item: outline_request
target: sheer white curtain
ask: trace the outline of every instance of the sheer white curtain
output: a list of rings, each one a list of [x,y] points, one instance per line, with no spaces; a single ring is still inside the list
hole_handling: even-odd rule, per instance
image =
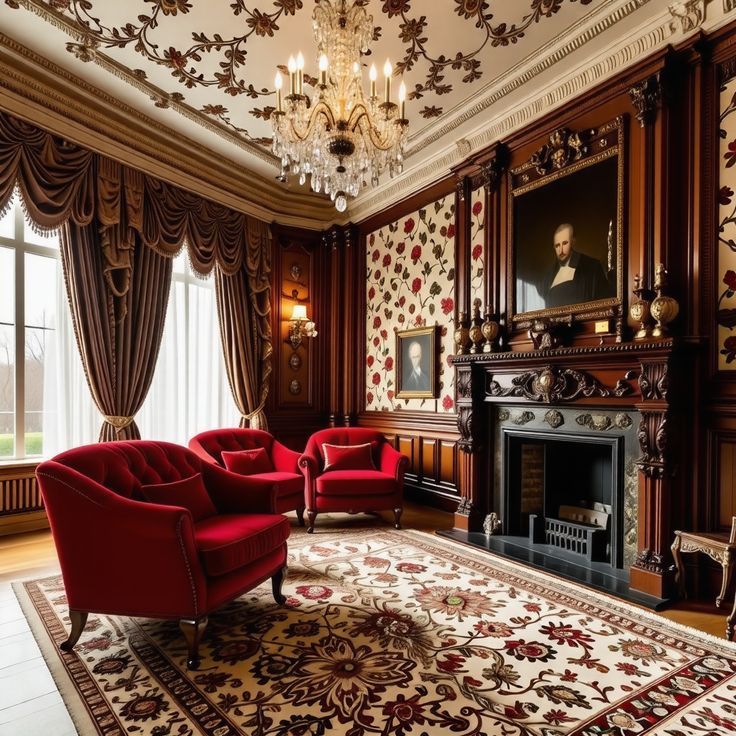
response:
[[[222,427],[237,427],[239,418],[226,377],[217,319],[213,278],[203,279],[192,273],[184,249],[175,262],[165,328],[155,374],[149,393],[136,419],[143,439],[161,439],[185,445],[192,436],[204,430]]]

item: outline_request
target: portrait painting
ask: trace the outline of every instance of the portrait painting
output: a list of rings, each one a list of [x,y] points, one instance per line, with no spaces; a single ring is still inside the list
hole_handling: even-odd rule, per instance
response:
[[[397,357],[396,366],[396,372],[397,398],[437,398],[437,357],[436,326],[431,326],[396,332],[396,353]]]
[[[512,190],[512,243],[511,258],[512,320],[539,316],[576,314],[621,301],[621,271],[623,184],[620,146],[611,146],[609,150],[582,160]]]

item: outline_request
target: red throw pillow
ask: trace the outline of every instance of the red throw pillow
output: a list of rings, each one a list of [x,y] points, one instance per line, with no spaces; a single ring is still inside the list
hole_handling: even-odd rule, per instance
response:
[[[359,445],[351,445],[345,446],[323,443],[322,447],[325,460],[324,471],[343,470],[375,470],[375,467],[372,456],[372,447],[371,443],[367,443]]]
[[[183,507],[190,511],[195,522],[213,516],[218,513],[204,485],[201,472],[193,476],[167,483],[144,485],[140,488],[141,493],[146,500],[150,502],[166,505]]]
[[[226,468],[232,472],[243,475],[252,475],[264,473],[274,472],[274,466],[267,452],[264,448],[256,448],[258,449],[235,451],[222,451],[221,456]]]

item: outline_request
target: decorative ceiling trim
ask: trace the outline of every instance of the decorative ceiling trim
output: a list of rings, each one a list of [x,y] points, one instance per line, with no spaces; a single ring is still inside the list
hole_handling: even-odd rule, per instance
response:
[[[526,103],[510,112],[501,112],[485,121],[472,132],[464,133],[463,138],[469,140],[471,151],[476,152],[506,137],[598,84],[624,70],[633,63],[664,47],[674,35],[682,35],[672,30],[672,14],[666,9],[640,30],[638,34],[625,40],[623,46],[620,40],[611,45],[588,63],[562,78],[551,88],[542,91]],[[419,191],[438,178],[445,175],[464,158],[453,141],[441,149],[430,160],[412,168],[406,168],[402,175],[372,190],[370,195],[357,198],[349,212],[351,222],[359,222],[389,206],[398,199]],[[627,5],[642,5],[641,0],[631,0]],[[471,119],[477,112],[467,115],[466,120]]]
[[[549,69],[568,55],[578,50],[652,0],[628,0],[622,7],[619,0],[610,0],[607,4],[602,6],[592,15],[581,19],[563,33],[552,39],[533,54],[526,57],[509,70],[476,96],[474,104],[459,107],[455,115],[438,126],[433,126],[428,134],[417,134],[416,139],[410,138],[412,145],[406,152],[407,159],[425,147],[441,139],[450,132],[498,102],[509,94],[527,84],[540,74]],[[569,37],[582,28],[573,38]],[[529,66],[533,59],[537,61]]]
[[[313,229],[322,229],[334,221],[334,209],[328,199],[293,190],[286,199],[283,185],[245,169],[228,158],[209,150],[61,68],[0,32],[0,109],[19,116],[69,140],[88,147],[172,183],[268,222],[276,220],[284,224]]]
[[[67,50],[84,62],[93,62],[109,73],[147,95],[159,107],[170,108],[186,118],[232,143],[248,153],[277,168],[280,162],[272,153],[260,146],[242,138],[225,125],[214,121],[203,113],[150,82],[138,76],[130,69],[99,50],[98,46],[80,26],[54,9],[36,0],[16,0],[24,9],[35,14],[48,23],[61,30],[77,42],[77,44],[67,44]]]

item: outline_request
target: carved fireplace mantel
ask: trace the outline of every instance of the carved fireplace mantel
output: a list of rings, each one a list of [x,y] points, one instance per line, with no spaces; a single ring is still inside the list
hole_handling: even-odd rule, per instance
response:
[[[666,597],[669,587],[669,549],[678,484],[674,480],[677,471],[676,448],[682,446],[685,422],[673,422],[673,415],[685,408],[677,403],[689,392],[672,388],[687,373],[674,368],[689,364],[693,346],[686,341],[667,339],[659,341],[628,343],[583,347],[566,347],[539,351],[460,355],[452,358],[456,373],[459,444],[462,451],[461,488],[462,500],[455,517],[455,528],[479,532],[485,515],[496,510],[488,507],[488,489],[494,481],[489,476],[491,407],[498,404],[539,405],[554,407],[574,406],[637,411],[639,420],[638,435],[639,500],[637,536],[637,558],[630,570],[630,587],[661,598]]]

